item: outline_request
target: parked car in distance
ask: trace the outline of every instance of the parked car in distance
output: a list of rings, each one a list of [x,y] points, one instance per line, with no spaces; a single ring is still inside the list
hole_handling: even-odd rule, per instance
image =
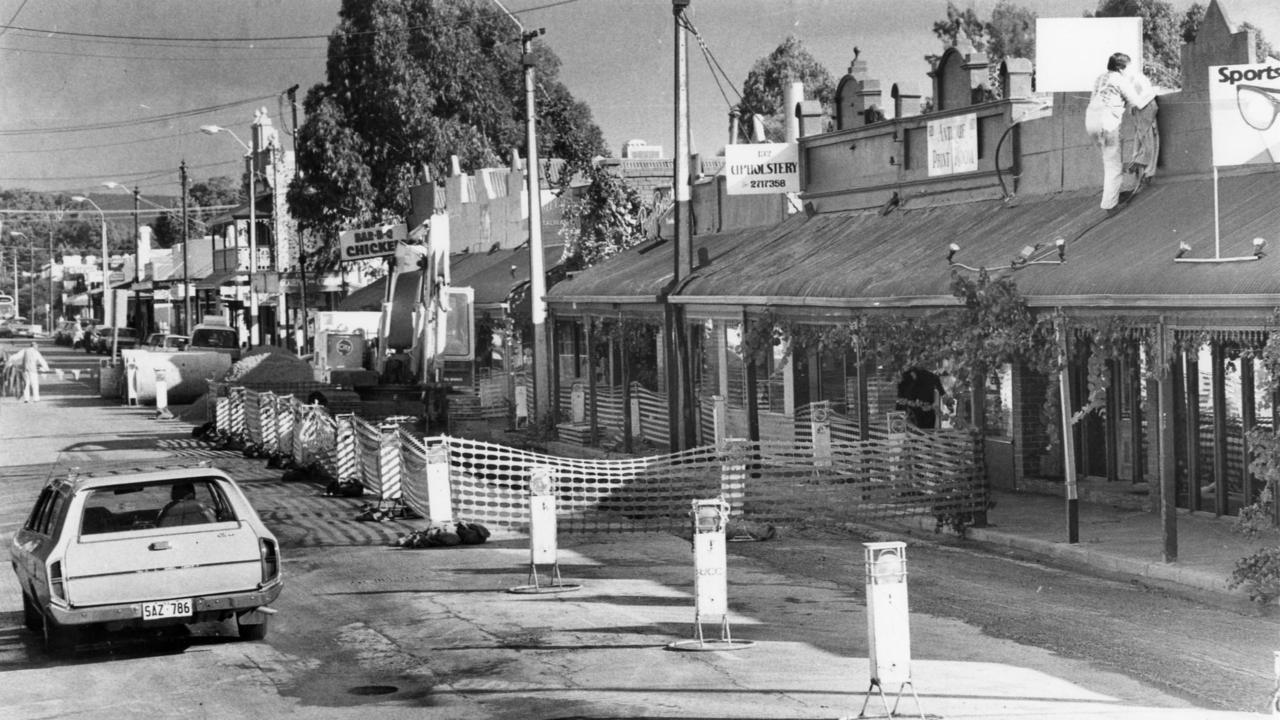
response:
[[[166,333],[152,333],[147,336],[147,339],[145,345],[146,349],[152,350],[160,348]]]
[[[223,471],[207,467],[176,467],[141,471],[56,476],[42,488],[27,519],[11,540],[10,557],[22,595],[24,624],[30,631],[43,633],[46,648],[53,653],[71,652],[83,630],[162,630],[195,623],[234,619],[241,639],[260,640],[267,634],[268,605],[278,597],[283,587],[279,546],[233,479]]]
[[[183,335],[166,335],[162,342],[161,350],[168,351],[179,351],[185,349],[189,343],[189,336]]]
[[[7,324],[10,328],[11,332],[11,337],[26,338],[30,338],[34,336],[28,318],[21,316],[16,316],[9,319]]]
[[[239,344],[239,336],[237,330],[225,325],[199,324],[192,329],[187,350],[214,351],[229,354],[233,363],[240,359],[241,351]]]
[[[78,324],[77,320],[64,320],[56,321],[53,337],[55,344],[68,346],[72,344]]]
[[[84,328],[84,333],[80,341],[79,346],[84,348],[87,353],[92,353],[96,352],[100,338],[100,334],[111,329],[103,326],[90,325]]]
[[[138,334],[135,329],[126,327],[116,327],[114,331],[114,345],[116,350],[137,348],[139,341]],[[99,354],[111,354],[113,346],[112,327],[98,328],[94,336],[94,346],[93,350]]]

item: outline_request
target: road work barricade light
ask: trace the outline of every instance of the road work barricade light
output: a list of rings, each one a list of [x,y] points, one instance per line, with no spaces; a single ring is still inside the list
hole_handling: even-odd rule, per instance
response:
[[[694,639],[670,643],[667,648],[675,650],[733,650],[752,646],[753,642],[732,639],[728,619],[727,594],[726,528],[731,506],[722,496],[714,499],[692,500],[692,538],[695,566],[695,604]],[[717,642],[704,639],[702,628],[704,617],[720,616],[721,637]]]
[[[557,593],[581,589],[581,585],[563,583],[557,561],[557,523],[553,468],[546,466],[532,466],[529,475],[529,507],[530,563],[528,584],[511,588],[508,592],[522,594]],[[552,584],[541,585],[538,576],[538,565],[550,565],[552,569]]]
[[[866,597],[870,675],[870,680],[858,718],[863,717],[873,689],[877,690],[889,716],[895,716],[903,693],[909,688],[919,711],[921,707],[910,676],[910,641],[905,543],[899,541],[864,543],[866,578]],[[891,711],[884,690],[886,684],[898,685],[898,695]]]
[[[175,417],[168,408],[168,397],[166,369],[162,367],[158,367],[154,368],[155,384],[156,408],[155,419],[172,419]]]

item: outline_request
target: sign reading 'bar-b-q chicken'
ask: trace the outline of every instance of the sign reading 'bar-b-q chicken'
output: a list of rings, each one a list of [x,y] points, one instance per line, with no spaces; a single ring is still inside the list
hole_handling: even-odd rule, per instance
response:
[[[402,223],[376,226],[371,228],[344,231],[340,233],[341,260],[345,262],[394,255],[397,242],[408,239],[407,225]]]

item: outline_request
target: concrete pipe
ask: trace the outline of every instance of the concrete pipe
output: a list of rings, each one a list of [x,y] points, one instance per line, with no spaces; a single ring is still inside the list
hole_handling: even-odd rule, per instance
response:
[[[125,367],[134,366],[137,404],[153,405],[156,401],[156,369],[164,370],[169,404],[185,404],[193,402],[206,393],[208,389],[207,379],[223,377],[231,367],[231,359],[229,355],[217,352],[188,351],[172,352],[137,350],[122,350]]]

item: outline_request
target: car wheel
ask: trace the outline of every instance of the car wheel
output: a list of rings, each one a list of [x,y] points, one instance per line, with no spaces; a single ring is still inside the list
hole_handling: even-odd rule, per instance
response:
[[[45,648],[48,653],[55,656],[64,656],[69,655],[74,651],[78,637],[78,629],[72,626],[61,626],[46,618],[43,623]]]
[[[36,632],[41,632],[44,624],[43,617],[39,612],[27,593],[23,592],[23,612],[24,624],[27,629]]]
[[[237,630],[239,638],[246,641],[260,641],[266,638],[268,628],[267,617],[259,624],[242,624],[237,616]]]

